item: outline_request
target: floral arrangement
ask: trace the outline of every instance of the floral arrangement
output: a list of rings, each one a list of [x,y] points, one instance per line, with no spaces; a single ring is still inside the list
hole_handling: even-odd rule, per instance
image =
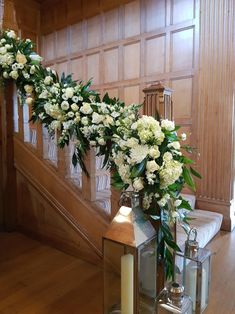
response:
[[[0,47],[0,75],[3,82],[12,79],[16,82],[18,93],[22,103],[32,106],[33,112],[31,120],[35,122],[40,121],[48,130],[51,135],[58,131],[58,145],[62,148],[69,143],[71,138],[76,138],[73,157],[73,165],[79,163],[85,172],[84,158],[91,146],[97,147],[97,154],[105,155],[104,166],[111,168],[113,176],[112,181],[113,186],[120,190],[130,189],[137,191],[143,195],[143,205],[145,213],[153,219],[160,221],[162,233],[161,244],[162,249],[160,253],[166,262],[166,273],[169,278],[173,271],[173,251],[179,249],[171,233],[171,224],[178,221],[187,227],[188,219],[183,209],[191,210],[189,203],[179,195],[185,183],[194,191],[195,185],[191,175],[201,177],[190,165],[194,162],[182,154],[182,148],[191,153],[191,149],[187,145],[181,146],[180,141],[187,139],[185,134],[177,135],[178,128],[172,121],[164,120],[159,121],[153,117],[147,116],[139,116],[140,105],[125,106],[123,102],[115,98],[110,98],[107,93],[101,100],[99,93],[90,90],[91,81],[86,83],[73,81],[71,74],[65,78],[63,74],[60,80],[55,71],[48,68],[44,68],[41,63],[42,58],[33,51],[33,45],[30,39],[23,40],[18,37],[13,30],[1,32]]]

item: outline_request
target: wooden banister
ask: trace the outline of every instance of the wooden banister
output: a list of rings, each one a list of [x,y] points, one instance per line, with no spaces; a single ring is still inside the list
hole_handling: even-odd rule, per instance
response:
[[[89,176],[87,176],[83,171],[82,176],[82,193],[85,200],[94,201],[96,201],[96,156],[94,148],[91,148],[89,152],[87,154],[85,160],[85,165],[87,170],[89,174]]]

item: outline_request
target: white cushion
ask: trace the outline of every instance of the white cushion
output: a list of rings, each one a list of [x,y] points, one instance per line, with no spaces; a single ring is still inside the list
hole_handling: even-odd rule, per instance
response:
[[[221,227],[223,216],[223,215],[218,213],[202,210],[197,209],[195,210],[190,212],[188,216],[192,218],[196,218],[194,220],[190,221],[190,227],[195,227],[197,230],[197,240],[199,243],[199,247],[203,248],[204,247],[205,247],[210,240],[218,233]],[[177,243],[179,247],[183,250],[184,250],[184,245],[187,238],[187,236],[185,232],[181,226],[177,224]]]

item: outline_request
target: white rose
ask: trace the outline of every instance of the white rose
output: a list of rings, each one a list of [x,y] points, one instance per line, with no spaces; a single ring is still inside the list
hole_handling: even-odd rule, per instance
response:
[[[12,45],[8,44],[5,45],[5,46],[7,50],[12,48]]]
[[[32,93],[34,89],[35,88],[31,85],[25,85],[24,88],[25,92],[29,94],[33,94]]]
[[[163,160],[166,162],[172,160],[173,158],[172,154],[170,152],[166,152],[163,156]]]
[[[91,114],[93,111],[89,103],[83,103],[82,107],[80,109],[81,112],[85,114]]]
[[[147,171],[152,172],[157,171],[159,169],[159,165],[153,160],[149,161],[148,161],[146,165],[146,167]]]
[[[74,89],[72,87],[68,87],[67,89],[66,87],[65,94],[68,98],[72,98],[74,94]]]
[[[182,141],[185,141],[187,139],[187,135],[184,133],[182,133],[180,137]]]
[[[31,97],[27,97],[26,100],[26,104],[28,105],[32,105],[33,103],[33,98]]]
[[[162,119],[161,124],[162,128],[167,129],[165,130],[171,131],[175,129],[175,124],[174,122],[167,119],[163,120]]]
[[[6,80],[7,79],[9,78],[9,74],[7,72],[3,72],[3,76]]]
[[[96,141],[91,141],[89,142],[91,146],[96,146]]]
[[[149,156],[155,159],[156,159],[160,156],[160,152],[158,147],[153,147],[151,148],[150,148],[149,152]]]
[[[98,144],[103,146],[103,145],[107,144],[106,143],[103,138],[99,138],[98,140]]]
[[[3,37],[0,41],[3,45],[6,41],[5,37],[4,39]]]
[[[67,113],[68,117],[73,118],[74,116],[74,112],[71,111]]]
[[[25,64],[27,63],[27,59],[25,55],[18,51],[16,55],[16,60],[18,63]]]
[[[92,123],[98,124],[102,122],[103,120],[103,116],[98,114],[99,113],[93,112],[92,117]]]
[[[172,147],[177,150],[181,149],[180,148],[180,143],[177,141],[175,141],[173,142],[169,144],[168,143],[168,147]]]
[[[136,130],[137,128],[137,122],[136,122],[132,124],[131,128],[132,130]]]
[[[179,199],[175,201],[174,204],[175,207],[179,207],[181,205],[182,201],[183,200],[179,200]]]
[[[15,71],[11,71],[10,74],[10,75],[14,80],[18,80],[17,79],[19,76],[18,72],[14,70]]]
[[[83,97],[82,96],[78,96],[78,101],[83,101]]]
[[[143,178],[135,178],[133,184],[133,188],[137,191],[139,191],[143,189],[144,187]]]
[[[72,99],[76,104],[79,100],[79,97],[77,96],[73,96]]]
[[[16,37],[16,33],[12,30],[11,30],[7,32],[7,36],[10,38],[11,38],[15,39]]]
[[[63,101],[61,104],[61,109],[64,110],[68,110],[69,108],[69,103],[67,101]]]
[[[53,81],[52,77],[50,76],[46,76],[44,80],[44,84],[46,85],[50,85]]]
[[[77,104],[75,103],[74,102],[71,106],[71,109],[74,111],[78,111],[79,108]]]
[[[112,117],[108,115],[105,116],[104,125],[106,126],[113,125],[114,122]]]
[[[88,125],[89,122],[87,117],[83,117],[81,120],[81,123],[84,125]]]

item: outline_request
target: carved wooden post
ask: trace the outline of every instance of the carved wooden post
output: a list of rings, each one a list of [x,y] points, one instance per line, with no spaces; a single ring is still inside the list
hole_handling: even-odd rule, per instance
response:
[[[169,88],[165,86],[160,82],[153,84],[143,90],[145,94],[145,98],[144,102],[143,113],[145,115],[152,116],[156,117],[158,113],[160,117],[160,118],[172,120],[173,116],[172,103],[172,90]]]

